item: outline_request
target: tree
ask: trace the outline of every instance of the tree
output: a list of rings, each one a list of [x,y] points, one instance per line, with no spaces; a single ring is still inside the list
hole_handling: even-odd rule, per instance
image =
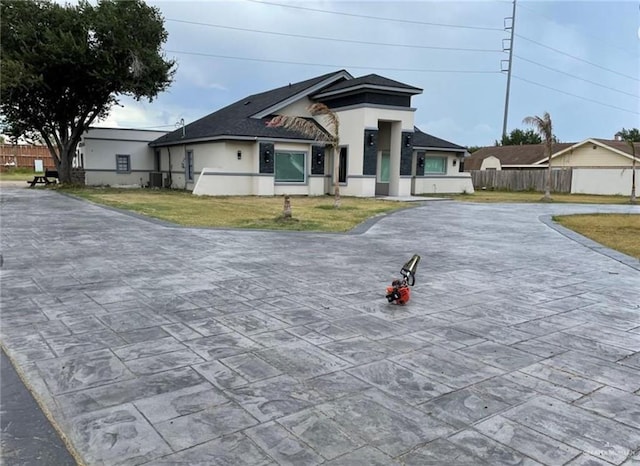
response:
[[[521,145],[540,144],[543,142],[541,137],[535,130],[531,129],[524,131],[520,129],[513,129],[509,135],[503,136],[500,141],[495,141],[494,145],[497,146]],[[561,141],[553,134],[552,139],[554,143],[558,143]]]
[[[529,116],[523,119],[523,124],[531,125],[534,126],[537,132],[541,137],[544,142],[545,148],[545,155],[548,161],[547,176],[545,192],[544,197],[541,199],[546,202],[551,202],[551,158],[554,140],[552,124],[551,118],[548,112],[544,112],[543,116]]]
[[[495,146],[519,145],[536,144],[540,144],[542,141],[541,137],[533,129],[529,129],[525,131],[516,128],[509,133],[509,135],[504,135],[499,143],[497,140]]]
[[[150,101],[169,86],[173,78],[175,61],[164,59],[160,49],[168,36],[158,9],[148,6],[141,0],[120,1],[102,0],[94,6],[83,0],[76,5],[61,5],[40,0],[35,1],[0,2],[0,14],[2,18],[1,42],[0,125],[4,133],[14,137],[41,138],[47,146],[56,164],[61,182],[70,183],[72,162],[82,135],[92,123],[106,117],[121,96],[130,96],[137,100],[145,98]]]
[[[468,151],[470,155],[471,154],[477,151],[483,147],[481,146],[470,146],[468,147],[467,148],[467,153]]]
[[[620,136],[621,139],[627,141],[636,142],[640,142],[640,130],[637,128],[633,128],[628,130],[624,128],[622,128],[616,135],[616,136]]]
[[[308,107],[309,113],[316,118],[318,116],[323,117],[323,124],[324,130],[317,125],[314,121],[297,116],[277,115],[268,122],[266,126],[275,127],[280,127],[299,132],[310,138],[321,141],[325,141],[329,144],[334,163],[333,162],[334,172],[333,176],[334,186],[334,208],[340,208],[339,171],[339,120],[337,114],[322,103],[314,103]]]

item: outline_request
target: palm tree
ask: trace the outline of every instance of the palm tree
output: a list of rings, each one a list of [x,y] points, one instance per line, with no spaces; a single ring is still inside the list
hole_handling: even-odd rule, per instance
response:
[[[314,117],[319,116],[323,117],[323,126],[326,131],[324,131],[316,124],[311,120],[296,116],[278,115],[271,119],[266,125],[270,127],[281,127],[301,133],[308,137],[321,141],[325,141],[329,144],[334,162],[334,172],[333,176],[334,186],[334,208],[340,208],[339,171],[339,120],[337,114],[322,103],[314,103],[308,107],[309,113]]]
[[[630,204],[636,204],[636,160],[635,145],[633,139],[630,138],[625,140],[631,149],[632,153],[632,186],[630,200]]]
[[[551,118],[548,112],[544,112],[543,116],[530,116],[523,119],[523,124],[532,125],[541,136],[545,145],[545,152],[548,162],[547,176],[545,192],[544,196],[541,200],[545,202],[549,202],[552,201],[551,194],[551,158],[554,138],[552,128],[552,123]]]

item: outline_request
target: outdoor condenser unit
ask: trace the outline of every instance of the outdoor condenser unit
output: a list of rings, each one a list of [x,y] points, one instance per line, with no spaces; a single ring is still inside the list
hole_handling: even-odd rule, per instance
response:
[[[149,187],[154,188],[162,188],[162,173],[160,172],[150,172],[149,175]]]

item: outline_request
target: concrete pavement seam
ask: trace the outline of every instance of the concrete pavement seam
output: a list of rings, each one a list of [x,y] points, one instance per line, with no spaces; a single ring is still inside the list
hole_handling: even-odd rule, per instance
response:
[[[542,223],[555,230],[564,236],[598,253],[608,257],[636,270],[640,271],[640,260],[633,257],[614,250],[594,241],[555,222],[552,215],[543,215],[538,218]]]

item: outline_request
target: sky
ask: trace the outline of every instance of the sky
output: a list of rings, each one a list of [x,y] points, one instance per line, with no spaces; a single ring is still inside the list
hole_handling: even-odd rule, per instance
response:
[[[373,73],[423,89],[422,94],[412,97],[416,125],[424,132],[463,146],[490,146],[502,135],[507,79],[509,41],[513,1],[441,1],[235,0],[231,1],[147,1],[162,13],[169,36],[164,48],[165,57],[178,61],[173,85],[151,102],[124,99],[99,126],[174,130],[181,120],[189,123],[247,96],[342,69],[357,77]],[[556,135],[561,142],[576,142],[589,138],[612,139],[621,128],[640,127],[640,1],[518,1],[516,6],[507,130],[529,128],[522,123],[523,117],[550,113]]]

